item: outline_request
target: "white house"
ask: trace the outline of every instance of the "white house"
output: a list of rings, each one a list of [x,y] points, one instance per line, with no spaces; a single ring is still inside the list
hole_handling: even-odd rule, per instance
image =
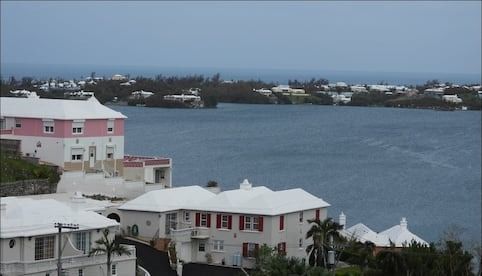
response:
[[[454,103],[462,103],[463,100],[462,99],[457,96],[459,95],[443,95],[442,98],[443,101]]]
[[[112,174],[122,174],[122,164],[124,156],[124,120],[128,117],[103,105],[93,96],[85,100],[46,99],[37,97],[24,98],[10,97],[2,97],[0,103],[0,138],[5,139],[20,140],[23,155],[36,157],[45,162],[52,163],[67,171],[71,170],[92,171],[103,171]]]
[[[155,94],[152,92],[141,90],[137,91],[135,91],[131,93],[131,98],[135,99],[146,98],[150,97],[151,96]]]
[[[339,223],[344,227],[340,234],[348,238],[352,238],[363,243],[368,241],[374,243],[376,247],[375,253],[393,246],[399,249],[403,247],[409,246],[412,241],[428,246],[428,243],[408,230],[408,223],[405,217],[402,218],[399,225],[396,225],[379,233],[372,230],[361,222],[346,229],[346,216],[341,212]]]
[[[5,276],[30,275],[57,275],[59,252],[60,246],[62,270],[68,275],[106,275],[106,255],[88,256],[91,249],[96,246],[95,241],[101,238],[103,229],[109,229],[109,238],[113,239],[119,224],[114,220],[107,218],[92,211],[87,211],[70,207],[58,201],[51,199],[42,199],[36,200],[28,198],[2,197],[1,202],[0,248],[0,274]],[[135,275],[136,267],[136,252],[134,246],[125,245],[131,255],[113,256],[111,270],[113,275],[122,276],[120,275],[130,276]],[[59,240],[59,225],[66,226],[71,226],[78,229],[71,229],[64,227],[61,231],[61,236]]]
[[[221,192],[216,194],[198,186],[189,186],[153,191],[145,194],[120,206],[119,209],[122,214],[121,225],[123,232],[166,245],[170,242],[175,245],[178,259],[187,262],[210,262],[247,267],[252,267],[255,261],[254,256],[259,247],[264,244],[286,253],[290,257],[306,258],[305,250],[311,241],[305,239],[306,233],[310,227],[306,220],[314,218],[323,219],[327,217],[327,208],[329,204],[301,189],[292,189],[280,191],[273,191],[264,186],[254,187],[245,179],[239,189]]]

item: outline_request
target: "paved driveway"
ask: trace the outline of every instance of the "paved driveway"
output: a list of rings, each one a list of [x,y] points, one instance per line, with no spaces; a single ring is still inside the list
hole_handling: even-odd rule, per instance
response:
[[[161,252],[145,244],[127,239],[121,238],[116,238],[120,243],[134,245],[136,248],[136,253],[138,260],[139,265],[146,269],[152,276],[177,276],[176,271],[172,270],[169,264],[167,252]]]

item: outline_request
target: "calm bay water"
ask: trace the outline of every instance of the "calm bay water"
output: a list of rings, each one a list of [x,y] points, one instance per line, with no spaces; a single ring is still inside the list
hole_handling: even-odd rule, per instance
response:
[[[109,106],[129,117],[125,124],[125,152],[129,154],[152,155],[173,158],[173,186],[204,185],[210,180],[216,180],[223,190],[234,189],[246,178],[256,186],[266,186],[274,190],[300,187],[330,203],[328,214],[337,220],[341,210],[346,214],[348,227],[361,222],[375,231],[381,231],[399,223],[401,217],[407,217],[409,229],[428,241],[437,241],[441,233],[451,225],[456,225],[465,229],[462,238],[467,241],[479,241],[481,230],[481,113],[469,111],[446,112],[427,110],[299,105],[255,105],[219,104],[217,109],[170,109],[116,106]]]

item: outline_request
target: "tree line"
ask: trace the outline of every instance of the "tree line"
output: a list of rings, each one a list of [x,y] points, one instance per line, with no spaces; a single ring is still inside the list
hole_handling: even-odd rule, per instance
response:
[[[377,276],[387,275],[402,276],[412,276],[439,275],[443,276],[476,275],[473,270],[473,261],[475,256],[479,265],[481,261],[481,247],[477,246],[475,255],[465,248],[454,232],[447,232],[438,243],[433,243],[426,245],[413,241],[401,248],[397,248],[394,244],[377,252],[375,244],[368,241],[362,242],[340,234],[342,226],[335,222],[330,217],[322,221],[317,219],[308,220],[311,226],[305,238],[311,239],[311,244],[307,247],[308,263],[303,259],[289,257],[283,252],[265,245],[261,246],[256,255],[257,262],[252,274],[256,276],[267,275],[306,275],[310,276],[321,275],[354,275]],[[335,268],[340,261],[350,265],[346,268]],[[477,274],[480,275],[480,266]]]

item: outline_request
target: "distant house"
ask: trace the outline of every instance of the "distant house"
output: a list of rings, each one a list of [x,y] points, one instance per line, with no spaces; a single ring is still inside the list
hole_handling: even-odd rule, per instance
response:
[[[443,95],[442,98],[442,100],[447,102],[454,103],[462,103],[463,100],[458,97],[458,95]]]
[[[429,89],[425,89],[423,93],[424,95],[439,96],[443,96],[444,94],[445,89],[443,88],[427,88]]]
[[[132,92],[130,98],[135,99],[147,98],[155,94],[152,92],[141,90],[138,91],[136,91]]]
[[[253,91],[260,94],[268,97],[271,96],[272,92],[273,93],[270,89],[262,88],[260,89],[253,89]]]
[[[189,95],[183,94],[179,95],[166,95],[162,98],[165,100],[169,101],[188,102],[199,102],[201,101],[201,97],[199,96],[188,94]]]
[[[235,266],[254,267],[256,253],[260,246],[265,244],[291,257],[306,258],[306,248],[310,243],[305,236],[310,226],[307,220],[317,218],[322,220],[326,218],[329,204],[299,188],[280,191],[273,191],[264,186],[254,187],[245,179],[238,189],[215,193],[199,186],[190,186],[151,191],[118,207],[122,215],[121,227],[124,232],[153,242],[159,248],[166,249],[168,243],[175,244],[178,259],[186,262],[210,262]]]
[[[297,96],[306,97],[311,95],[307,94],[306,94],[304,89],[296,88],[291,88],[290,86],[286,85],[278,85],[280,86],[272,87],[271,90],[274,93],[280,93],[286,96]]]
[[[111,79],[111,80],[120,81],[125,80],[126,78],[125,76],[118,74],[116,74],[112,76]]]
[[[106,255],[89,256],[90,250],[96,245],[95,241],[101,238],[103,229],[109,230],[109,238],[113,239],[119,224],[114,220],[107,218],[92,211],[87,211],[68,206],[58,201],[51,199],[39,199],[8,197],[1,197],[1,204],[0,245],[2,249],[0,256],[0,274],[5,276],[24,275],[57,275],[57,262],[59,255],[59,243],[60,241],[62,270],[67,275],[106,275],[107,263]],[[112,275],[125,276],[135,275],[136,269],[136,251],[134,246],[124,245],[131,255],[112,255]],[[57,225],[77,226],[77,229],[63,228],[60,239]],[[78,199],[73,197],[73,201]]]
[[[101,171],[112,174],[122,174],[122,165],[124,157],[124,122],[126,116],[103,105],[93,96],[85,100],[46,99],[32,96],[27,98],[7,97],[2,97],[0,103],[0,115],[1,139],[21,140],[21,150],[23,155],[40,158],[44,162],[52,163],[67,171],[73,170],[78,171]]]
[[[359,223],[349,228],[346,228],[346,217],[342,212],[340,215],[339,224],[343,226],[343,228],[340,233],[347,238],[351,238],[361,242],[371,242],[375,244],[375,254],[383,250],[389,249],[393,246],[396,250],[400,250],[402,247],[406,247],[410,245],[412,241],[428,246],[428,243],[408,230],[408,223],[406,218],[402,218],[399,225],[396,225],[379,233],[372,230],[362,223]]]

